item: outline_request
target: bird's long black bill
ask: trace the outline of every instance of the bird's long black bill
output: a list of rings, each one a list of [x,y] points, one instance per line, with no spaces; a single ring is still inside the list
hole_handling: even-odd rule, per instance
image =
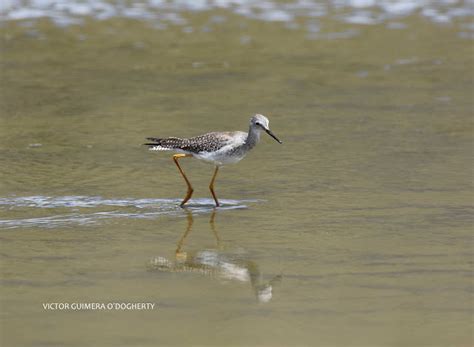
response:
[[[266,133],[275,139],[278,143],[282,144],[283,142],[277,138],[275,134],[268,129],[265,129]]]

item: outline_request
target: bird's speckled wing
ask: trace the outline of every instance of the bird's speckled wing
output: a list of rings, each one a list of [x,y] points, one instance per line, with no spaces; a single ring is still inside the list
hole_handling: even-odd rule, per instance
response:
[[[199,154],[197,153],[210,152],[214,152],[228,145],[232,145],[236,139],[240,140],[235,145],[241,145],[240,141],[244,137],[239,133],[246,134],[241,132],[214,132],[190,138],[185,138],[185,139],[173,137],[167,138],[146,138],[149,140],[154,142],[144,144],[150,146],[150,150],[180,150],[185,152]]]

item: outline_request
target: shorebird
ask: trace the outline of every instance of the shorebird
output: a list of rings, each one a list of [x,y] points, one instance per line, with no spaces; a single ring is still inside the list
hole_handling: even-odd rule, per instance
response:
[[[151,137],[145,138],[151,142],[144,144],[154,151],[173,151],[178,153],[173,155],[174,162],[187,185],[187,193],[180,205],[182,208],[191,197],[194,190],[190,182],[179,163],[177,159],[188,157],[192,157],[215,164],[215,169],[209,187],[216,206],[220,205],[214,190],[214,184],[219,168],[224,165],[236,163],[240,161],[259,141],[261,132],[264,131],[281,144],[282,142],[269,130],[269,122],[267,118],[261,114],[257,114],[250,119],[250,124],[248,132],[237,131],[231,132],[213,132],[198,136],[189,138],[179,138],[175,137],[161,138]]]

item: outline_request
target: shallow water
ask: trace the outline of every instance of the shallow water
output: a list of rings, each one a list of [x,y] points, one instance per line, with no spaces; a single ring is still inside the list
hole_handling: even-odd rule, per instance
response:
[[[244,2],[178,2],[170,4],[153,1],[135,5],[106,2],[25,2],[7,1],[2,4],[0,156],[0,202],[2,346],[226,345],[435,346],[472,345],[472,109],[472,2],[410,1]],[[187,210],[177,206],[187,190],[168,153],[147,152],[141,145],[147,136],[193,136],[212,130],[245,130],[252,113],[267,114],[273,132],[285,142],[282,146],[263,133],[262,141],[241,163],[220,170],[215,189],[224,206],[214,209],[207,187],[214,168],[191,159],[181,160],[196,192]],[[43,310],[43,302],[154,302],[157,308],[147,311]]]

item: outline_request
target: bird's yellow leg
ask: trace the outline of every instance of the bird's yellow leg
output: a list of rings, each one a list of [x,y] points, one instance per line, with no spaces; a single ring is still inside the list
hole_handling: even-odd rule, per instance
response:
[[[186,183],[188,188],[187,193],[180,205],[182,208],[186,202],[190,199],[194,190],[193,189],[190,182],[186,176],[184,172],[178,162],[178,159],[186,157],[190,157],[193,155],[187,154],[175,154],[174,156],[173,154],[173,159]]]
[[[216,195],[214,191],[214,182],[218,172],[219,167],[217,165],[216,167],[213,176],[210,183],[209,188],[214,199],[216,204],[216,207],[220,206],[219,202]]]

